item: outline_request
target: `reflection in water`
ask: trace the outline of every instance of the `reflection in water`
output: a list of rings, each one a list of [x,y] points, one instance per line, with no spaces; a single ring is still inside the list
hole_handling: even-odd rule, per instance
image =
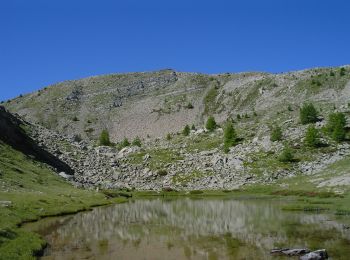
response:
[[[207,199],[197,200],[183,198],[174,200],[155,199],[149,200],[137,200],[129,203],[106,207],[97,208],[90,212],[81,213],[71,216],[44,220],[38,223],[41,228],[31,227],[38,230],[48,241],[50,245],[43,259],[270,259],[269,250],[277,246],[321,248],[325,247],[335,256],[350,255],[349,247],[350,233],[339,223],[329,220],[329,216],[322,214],[305,214],[280,211],[279,202],[268,201]]]

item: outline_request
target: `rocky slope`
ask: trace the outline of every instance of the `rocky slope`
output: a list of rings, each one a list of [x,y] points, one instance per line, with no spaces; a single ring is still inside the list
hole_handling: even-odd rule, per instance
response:
[[[62,161],[58,159],[46,150],[38,146],[36,142],[26,134],[25,129],[30,125],[24,121],[20,118],[13,115],[0,106],[0,142],[4,143],[19,151],[35,160],[45,163],[49,165],[58,171],[66,172],[68,174],[73,174],[73,170],[67,164]]]
[[[88,187],[152,189],[157,190],[167,188],[191,190],[204,189],[233,189],[252,183],[274,183],[294,177],[313,176],[316,185],[332,186],[335,182],[324,174],[331,165],[349,158],[350,147],[348,142],[336,143],[324,134],[322,137],[323,147],[312,149],[305,147],[303,140],[307,126],[299,124],[299,108],[305,101],[314,103],[320,114],[320,121],[314,125],[321,130],[330,112],[341,111],[348,117],[350,113],[348,102],[350,98],[350,67],[314,69],[281,74],[251,73],[208,75],[188,73],[180,73],[170,70],[148,73],[116,74],[60,83],[37,92],[16,98],[5,103],[6,107],[27,119],[30,134],[42,147],[62,160],[74,170],[74,176],[61,175],[76,184]],[[207,132],[202,126],[209,115],[213,115],[221,125],[229,118],[235,120],[235,126],[240,142],[227,153],[223,153],[223,131],[220,126],[215,132]],[[115,147],[98,146],[96,139],[104,127],[109,130],[113,141],[117,142],[126,137],[141,136],[142,146],[130,146],[119,150]],[[292,147],[296,160],[292,163],[281,163],[278,158],[286,142]],[[282,141],[274,142],[270,141],[271,127],[280,125],[283,132]],[[183,136],[180,132],[186,123],[195,127],[188,136]],[[344,176],[335,174],[332,178],[343,179]],[[164,138],[169,133],[169,138]]]
[[[288,107],[297,112],[300,105],[306,101],[312,101],[327,113],[334,108],[347,107],[350,96],[350,68],[345,66],[345,72],[341,72],[340,68],[322,68],[279,74],[257,73],[247,73],[210,75],[191,73],[182,73],[169,70],[154,72],[105,75],[59,83],[45,88],[39,91],[10,100],[3,105],[11,111],[17,113],[30,122],[34,122],[65,135],[79,135],[83,138],[93,140],[97,138],[103,128],[107,128],[114,142],[120,141],[125,137],[132,138],[136,136],[144,137],[163,137],[168,133],[175,133],[182,129],[186,124],[202,126],[209,114],[214,115],[219,122],[223,122],[229,117],[235,117],[239,114],[251,116],[258,115],[247,123],[251,125],[258,121],[260,125],[270,124],[295,118],[298,113],[285,113]],[[257,130],[266,132],[264,128]]]

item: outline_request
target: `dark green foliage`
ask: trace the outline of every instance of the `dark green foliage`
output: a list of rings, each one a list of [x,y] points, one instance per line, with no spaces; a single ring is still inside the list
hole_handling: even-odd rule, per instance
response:
[[[330,76],[334,77],[335,75],[335,74],[332,70],[330,73]]]
[[[158,170],[157,173],[158,176],[166,176],[168,174],[166,170],[162,169],[160,170]]]
[[[132,141],[132,145],[135,146],[141,147],[142,144],[140,139],[141,138],[137,137]]]
[[[317,120],[318,113],[316,109],[312,103],[305,103],[301,109],[300,110],[300,120],[302,124],[314,123],[317,122],[318,118]]]
[[[345,72],[346,72],[345,68],[341,68],[340,71],[340,76],[345,76]]]
[[[108,146],[111,145],[110,139],[109,137],[109,133],[107,129],[106,129],[102,131],[100,136],[99,141],[100,145],[104,146]]]
[[[333,113],[329,115],[328,123],[327,124],[326,129],[329,134],[335,141],[340,142],[344,140],[345,140],[346,131],[345,130],[346,123],[346,119],[344,114],[340,112],[336,112],[338,113]]]
[[[217,125],[215,120],[213,116],[210,116],[207,121],[206,124],[206,129],[210,131],[214,131],[216,129]]]
[[[273,142],[282,140],[282,136],[283,134],[281,129],[278,125],[277,127],[273,128],[271,132],[270,138],[271,142],[272,140]]]
[[[305,136],[305,137],[304,141],[306,146],[313,147],[318,147],[320,144],[320,138],[319,131],[312,125],[310,125],[307,129]]]
[[[130,144],[129,140],[125,137],[121,143],[119,145],[119,149],[121,149],[125,147],[130,146]]]
[[[166,137],[166,141],[167,139],[168,141],[172,139],[172,137],[170,133],[168,133]]]
[[[75,115],[72,120],[76,122],[76,121],[80,121],[79,120]]]
[[[240,120],[241,119],[241,115],[239,114],[237,114],[237,119]]]
[[[186,106],[187,109],[193,109],[194,107],[192,103],[190,101]]]
[[[182,133],[184,136],[188,136],[190,133],[190,129],[189,125],[186,125],[183,130]]]
[[[230,147],[234,146],[237,142],[237,136],[235,130],[231,121],[228,121],[225,126],[224,133],[224,151],[225,153],[229,152]]]
[[[192,130],[196,130],[196,128],[194,124],[192,124],[191,129]]]
[[[288,111],[293,111],[292,106],[290,105],[288,105]]]
[[[285,145],[284,149],[278,158],[279,161],[284,162],[293,162],[294,160],[294,156],[292,151],[290,147],[286,146]]]

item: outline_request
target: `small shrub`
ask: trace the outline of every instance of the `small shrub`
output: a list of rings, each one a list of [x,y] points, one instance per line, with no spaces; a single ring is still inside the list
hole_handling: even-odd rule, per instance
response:
[[[125,137],[121,143],[119,145],[119,149],[120,149],[130,146],[130,144],[129,140]]]
[[[192,124],[191,129],[192,130],[196,130],[196,128],[194,124]]]
[[[109,137],[109,133],[107,129],[105,129],[101,132],[99,140],[99,144],[103,146],[107,146],[111,145],[110,139]]]
[[[79,121],[79,120],[75,115],[72,120],[75,122]]]
[[[182,133],[184,136],[188,136],[190,133],[190,129],[189,125],[186,125],[183,130]]]
[[[281,129],[278,125],[277,127],[273,128],[271,132],[270,138],[271,142],[272,140],[273,142],[282,140],[282,136],[283,134]]]
[[[290,147],[286,146],[285,146],[284,150],[283,150],[278,159],[281,162],[293,162],[294,160],[294,156],[292,151]]]
[[[332,70],[329,75],[333,77],[335,76],[335,74]]]
[[[158,176],[166,176],[168,174],[166,170],[162,169],[160,170],[158,170],[157,173]]]
[[[166,140],[168,140],[168,141],[172,139],[172,137],[170,133],[169,132],[166,136]]]
[[[192,103],[190,101],[186,106],[187,109],[193,109],[194,107]]]
[[[141,147],[142,144],[140,139],[138,136],[132,141],[132,145],[135,146]]]
[[[318,118],[317,120],[318,113],[316,109],[312,103],[307,103],[303,105],[303,106],[300,110],[300,120],[302,124],[306,124],[313,123],[317,122]]]
[[[236,116],[239,121],[241,119],[241,115],[240,114],[236,114],[238,115]]]
[[[224,152],[227,153],[229,152],[230,147],[234,146],[237,142],[237,136],[235,130],[231,121],[228,121],[225,126],[224,133]]]
[[[210,116],[207,121],[206,124],[206,129],[210,131],[214,131],[216,129],[217,125],[215,120],[213,116]]]
[[[288,105],[288,111],[293,111],[292,106],[290,105]]]
[[[318,130],[312,125],[310,125],[307,129],[304,141],[306,146],[313,147],[318,147],[320,145],[320,141],[319,138],[320,138]]]

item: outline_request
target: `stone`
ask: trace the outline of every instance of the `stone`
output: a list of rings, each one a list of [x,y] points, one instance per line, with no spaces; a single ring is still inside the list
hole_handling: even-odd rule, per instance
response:
[[[326,250],[324,249],[320,249],[322,250],[317,250],[306,254],[300,257],[299,259],[302,260],[323,260],[328,259],[328,254]]]

